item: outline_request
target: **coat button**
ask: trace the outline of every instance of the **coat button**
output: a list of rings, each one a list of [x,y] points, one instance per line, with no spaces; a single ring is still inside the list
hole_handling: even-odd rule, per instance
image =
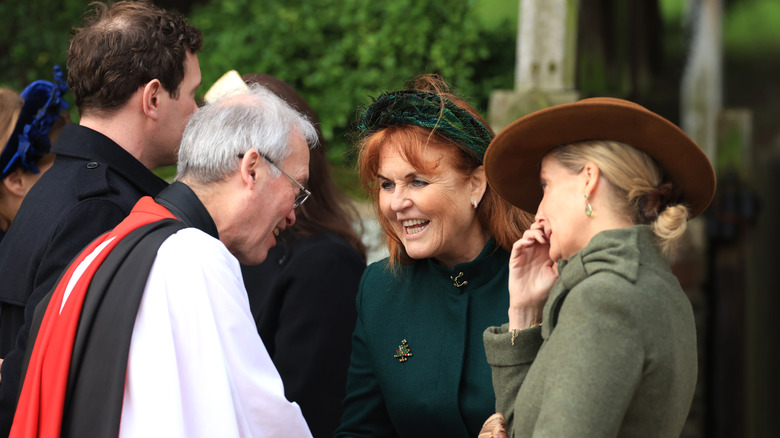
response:
[[[90,169],[94,169],[98,167],[99,167],[99,163],[94,161],[93,161],[86,163],[86,168]]]

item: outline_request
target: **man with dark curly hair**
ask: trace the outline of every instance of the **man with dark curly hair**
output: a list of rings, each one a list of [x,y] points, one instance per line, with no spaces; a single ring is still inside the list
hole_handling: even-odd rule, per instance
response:
[[[57,156],[53,165],[28,194],[0,247],[0,356],[3,360],[0,370],[0,437],[9,434],[17,402],[22,361],[26,351],[29,327],[36,305],[47,294],[71,259],[91,241],[120,222],[143,195],[155,196],[168,185],[150,170],[175,163],[177,150],[188,118],[197,108],[194,95],[202,80],[197,55],[202,43],[202,33],[182,18],[144,1],[120,1],[110,6],[94,3],[81,28],[76,30],[67,53],[68,83],[80,115],[80,124],[66,125],[52,150]]]

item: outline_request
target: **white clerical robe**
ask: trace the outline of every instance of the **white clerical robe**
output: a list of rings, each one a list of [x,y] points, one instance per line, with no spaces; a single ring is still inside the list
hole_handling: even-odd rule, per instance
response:
[[[161,246],[150,272],[133,331],[129,355],[119,437],[312,437],[298,404],[286,400],[282,381],[258,333],[251,313],[238,262],[220,241],[195,228],[186,228],[169,237]]]

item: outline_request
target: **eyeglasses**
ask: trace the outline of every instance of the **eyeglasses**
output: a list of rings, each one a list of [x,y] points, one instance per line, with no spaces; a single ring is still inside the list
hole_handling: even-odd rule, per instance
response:
[[[312,193],[290,175],[278,166],[274,161],[270,159],[264,154],[258,151],[258,154],[267,161],[278,170],[291,180],[299,189],[298,193],[295,198],[293,206],[294,209],[298,207],[304,203]],[[245,154],[242,153],[238,154],[238,158],[243,158]]]

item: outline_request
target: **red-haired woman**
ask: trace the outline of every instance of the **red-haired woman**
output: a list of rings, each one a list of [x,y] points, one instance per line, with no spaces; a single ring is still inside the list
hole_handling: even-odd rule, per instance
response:
[[[410,89],[381,94],[364,112],[360,120],[359,173],[377,208],[379,222],[386,235],[390,257],[369,266],[363,276],[357,298],[358,321],[354,332],[344,411],[336,437],[425,436],[476,437],[485,418],[494,411],[495,399],[482,341],[482,331],[506,319],[509,249],[530,223],[528,215],[504,202],[487,184],[481,159],[494,134],[477,112],[462,99],[448,92],[446,84],[436,75],[420,76]]]

